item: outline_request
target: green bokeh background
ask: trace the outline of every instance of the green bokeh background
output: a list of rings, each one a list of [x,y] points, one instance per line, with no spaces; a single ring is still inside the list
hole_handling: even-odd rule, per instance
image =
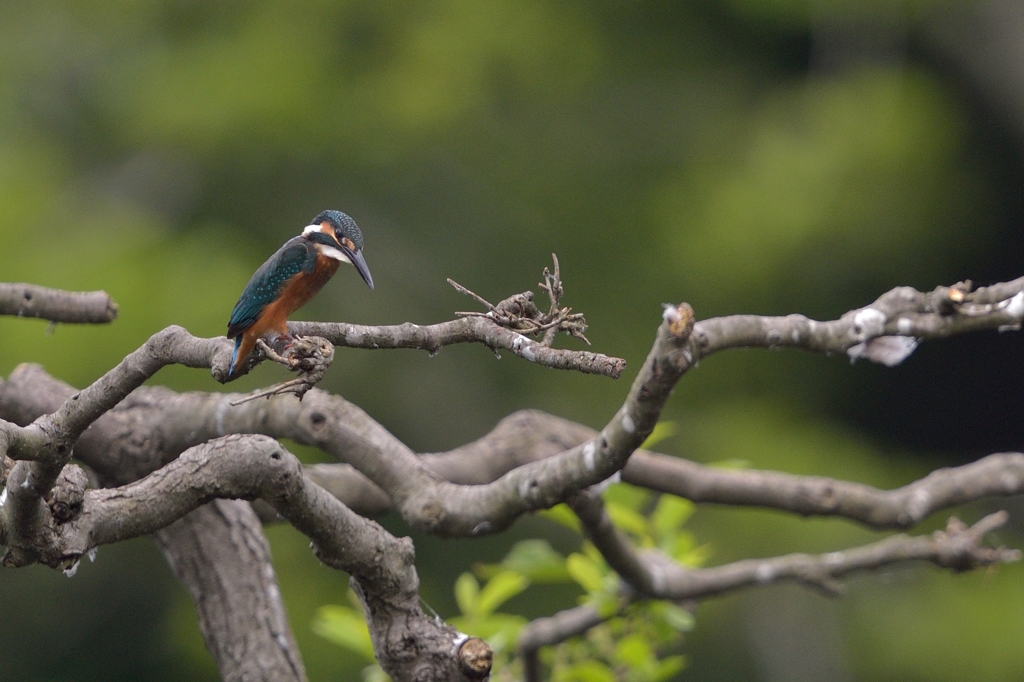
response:
[[[653,338],[663,302],[689,300],[700,318],[739,312],[835,317],[902,283],[925,289],[967,278],[983,283],[1021,276],[1021,140],[960,73],[919,41],[922,21],[944,10],[941,2],[815,2],[795,0],[428,2],[100,2],[41,2],[0,4],[0,279],[80,290],[105,289],[120,303],[120,318],[110,327],[59,327],[52,335],[44,322],[0,318],[0,376],[29,360],[78,387],[91,382],[160,328],[176,323],[201,336],[218,335],[251,271],[322,208],[342,208],[362,225],[375,292],[344,270],[299,316],[373,324],[440,322],[474,305],[444,283],[449,276],[493,301],[534,286],[554,251],[561,261],[567,304],[587,315],[593,349],[629,360],[619,381],[552,371],[472,345],[438,353],[340,351],[323,387],[354,401],[417,451],[442,451],[478,437],[515,409],[540,408],[599,428],[620,403]],[[682,381],[665,412],[680,430],[661,450],[702,461],[745,460],[755,467],[842,477],[890,488],[993,451],[1021,448],[1022,342],[1017,334],[992,334],[925,345],[901,367],[889,369],[793,352],[736,351],[710,358]],[[1018,680],[1024,678],[1024,571],[1009,567],[959,576],[917,567],[855,578],[841,601],[782,586],[701,604],[683,680]],[[71,579],[39,567],[0,573],[0,680],[216,680],[187,597],[152,544],[143,539],[103,549]],[[830,551],[879,537],[848,522],[798,519],[772,512],[705,508],[690,523],[715,562],[794,551]],[[345,601],[345,577],[316,563],[305,539],[286,526],[269,529],[282,589],[311,680],[358,680],[362,662],[310,632],[316,607]],[[498,560],[515,539],[542,535],[566,550],[568,539],[542,519],[527,518],[500,537],[458,541],[414,536],[424,598],[444,615],[453,615],[452,583],[473,562]],[[534,617],[575,604],[575,592],[549,591],[517,597],[508,607]],[[153,380],[179,390],[222,391],[205,372],[169,367]],[[851,25],[880,39],[821,56],[821,23],[840,33]],[[280,380],[284,372],[266,365],[230,388],[243,391]],[[959,510],[970,521],[998,505],[1024,512],[1011,500]],[[1020,546],[1020,526],[1010,525],[997,539]],[[409,534],[400,519],[386,517],[392,532]]]

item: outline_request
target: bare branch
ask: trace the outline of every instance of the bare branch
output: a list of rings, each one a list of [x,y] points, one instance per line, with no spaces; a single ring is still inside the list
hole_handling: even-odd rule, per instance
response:
[[[576,494],[567,503],[577,515],[587,536],[605,559],[608,564],[633,590],[642,595],[653,596],[663,589],[660,568],[638,555],[630,540],[612,522],[599,495],[587,491]]]
[[[909,561],[924,561],[958,572],[996,564],[1020,561],[1021,551],[1002,548],[990,548],[981,544],[985,535],[1007,522],[1007,512],[998,512],[985,517],[970,528],[954,517],[950,519],[945,531],[937,531],[930,536],[897,535],[869,545],[821,555],[793,554],[767,559],[746,560],[707,569],[686,569],[655,550],[636,551],[630,542],[610,521],[599,497],[582,493],[571,500],[588,536],[612,567],[629,585],[624,597],[623,606],[638,598],[655,598],[675,601],[700,599],[754,586],[764,586],[785,580],[794,581],[834,595],[843,590],[838,578],[856,571],[871,570]],[[527,682],[540,682],[541,676],[537,652],[543,646],[554,645],[585,632],[615,614],[602,615],[588,604],[529,622],[520,633],[518,647],[524,663],[524,677]]]
[[[589,605],[583,605],[562,611],[548,617],[537,618],[524,626],[520,632],[518,642],[518,650],[523,659],[524,675],[525,682],[541,682],[542,677],[537,653],[541,647],[558,644],[570,638],[584,633],[608,619],[600,614],[597,609]]]
[[[0,283],[0,315],[38,318],[61,323],[109,323],[116,319],[119,308],[105,291],[86,292],[72,292],[23,283]]]
[[[456,282],[450,278],[445,279],[457,292],[466,296],[472,298],[482,305],[490,311],[494,310],[495,306],[485,299],[467,288]],[[462,313],[460,314],[470,314],[468,313]],[[458,316],[460,313],[456,313]]]
[[[1024,494],[1024,453],[997,453],[960,467],[940,469],[919,480],[895,490],[882,490],[863,484],[824,477],[797,475],[772,471],[723,469],[704,465],[681,458],[638,449],[622,469],[622,481],[697,502],[773,508],[805,515],[840,516],[876,529],[912,527],[934,512],[985,498]],[[421,456],[430,469],[448,480],[464,484],[485,484],[524,464],[551,456],[594,438],[597,432],[586,426],[535,410],[525,410],[509,416],[482,438],[448,452]],[[355,495],[358,481],[352,477],[347,484],[348,495]],[[324,465],[322,476],[334,465]]]
[[[886,364],[897,364],[914,350],[914,340],[943,338],[957,334],[989,329],[1010,330],[1020,329],[1024,315],[1024,278],[981,288],[970,293],[970,282],[947,287],[939,287],[927,294],[908,287],[898,287],[884,294],[869,306],[848,312],[836,321],[821,322],[796,314],[783,317],[740,315],[709,319],[697,323],[692,334],[691,348],[697,359],[728,348],[755,347],[771,348],[790,347],[828,354],[848,354],[853,360],[862,357]],[[901,337],[909,341],[902,345],[885,342],[892,337]],[[893,344],[902,349],[893,353]]]
[[[1009,515],[1004,511],[989,515],[969,529],[953,516],[945,531],[936,531],[931,537],[896,535],[866,546],[818,556],[795,554],[769,559],[748,560],[706,569],[686,569],[655,550],[636,551],[627,537],[612,524],[599,497],[582,492],[571,501],[588,536],[612,568],[637,592],[646,597],[676,600],[697,599],[757,584],[765,584],[784,579],[796,580],[830,593],[838,593],[841,589],[835,579],[853,571],[879,568],[889,564],[911,560],[925,561],[959,572],[982,566],[1021,560],[1021,551],[1002,548],[989,548],[981,545],[984,535],[1005,523]]]
[[[991,548],[980,545],[984,535],[1005,523],[1008,517],[1004,510],[983,518],[970,529],[953,516],[945,531],[937,531],[930,536],[896,535],[866,546],[820,555],[793,554],[771,559],[747,560],[712,568],[665,572],[663,589],[658,591],[658,597],[676,600],[710,596],[749,586],[765,584],[782,580],[792,580],[816,587],[828,593],[836,592],[836,579],[851,572],[877,569],[891,564],[908,561],[924,561],[959,572],[982,566],[1019,561],[1021,557],[1020,551],[1003,548]]]
[[[909,528],[936,511],[987,497],[1016,495],[1024,492],[1024,453],[993,454],[961,467],[940,469],[917,481],[896,490],[881,490],[862,484],[823,477],[800,476],[770,471],[726,470],[651,453],[638,453],[637,460],[623,471],[623,480],[659,491],[675,494],[699,502],[776,508],[805,515],[841,516],[875,528]]]
[[[435,353],[445,346],[459,343],[478,342],[496,351],[507,350],[522,358],[548,368],[571,370],[617,378],[625,367],[625,360],[597,353],[550,348],[515,331],[502,327],[486,316],[473,316],[427,326],[421,326],[410,323],[400,325],[375,327],[343,323],[289,322],[289,329],[293,334],[318,336],[327,339],[337,346],[370,349],[418,349]]]
[[[150,338],[147,342],[93,384],[67,399],[55,413],[41,417],[26,428],[0,422],[0,428],[5,434],[0,440],[0,453],[19,461],[9,475],[6,488],[9,492],[6,508],[0,514],[7,520],[13,520],[8,532],[31,534],[38,532],[34,527],[39,523],[43,497],[50,491],[62,469],[71,457],[72,448],[84,430],[165,365],[175,363],[196,367],[208,366],[210,356],[219,345],[193,337],[180,327],[169,327]],[[14,534],[12,538],[16,546],[25,546]],[[24,562],[27,557],[17,557],[11,561]]]

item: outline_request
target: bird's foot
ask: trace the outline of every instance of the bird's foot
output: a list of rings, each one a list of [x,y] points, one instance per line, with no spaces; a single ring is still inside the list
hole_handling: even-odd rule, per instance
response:
[[[293,337],[288,335],[274,337],[269,344],[261,338],[256,341],[256,345],[269,360],[276,362],[285,366],[292,371],[295,367],[295,360],[289,356],[289,351],[293,343]]]
[[[283,365],[291,371],[297,372],[299,376],[294,379],[245,397],[231,404],[236,405],[262,397],[270,397],[287,393],[295,394],[300,399],[322,379],[331,363],[334,355],[334,345],[321,337],[297,337],[289,336],[286,344],[280,352],[275,348],[281,346],[280,341],[285,337],[279,337],[273,341],[273,347],[261,339],[257,341],[257,346],[268,359]]]

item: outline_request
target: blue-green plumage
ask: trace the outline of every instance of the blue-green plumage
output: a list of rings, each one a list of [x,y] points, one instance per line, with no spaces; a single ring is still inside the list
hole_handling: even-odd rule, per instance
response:
[[[316,263],[316,251],[311,241],[301,237],[295,237],[287,242],[254,273],[235,306],[229,321],[227,334],[228,338],[235,338],[256,322],[265,307],[278,298],[288,280],[301,272],[312,273]]]

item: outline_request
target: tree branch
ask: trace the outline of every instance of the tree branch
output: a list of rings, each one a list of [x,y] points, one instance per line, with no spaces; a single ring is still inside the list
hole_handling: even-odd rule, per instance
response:
[[[214,498],[264,499],[312,541],[314,553],[327,565],[348,572],[365,608],[378,661],[396,682],[441,682],[472,679],[462,669],[464,636],[442,622],[421,612],[411,540],[394,538],[377,524],[350,511],[335,498],[305,477],[296,458],[272,439],[262,436],[228,436],[189,449],[175,460],[141,480],[118,488],[82,491],[84,499],[77,514],[65,521],[47,513],[41,531],[32,537],[31,555],[51,567],[68,567],[92,548],[159,531]],[[10,524],[4,524],[0,536],[10,536]]]
[[[1024,277],[1011,282],[1001,283],[971,291],[971,283],[967,282],[948,287],[939,287],[927,294],[908,287],[898,287],[884,294],[869,306],[847,312],[839,320],[819,322],[797,314],[780,317],[740,315],[709,319],[697,323],[691,336],[691,351],[697,360],[724,349],[755,347],[771,348],[790,347],[828,354],[848,354],[852,360],[862,357],[889,365],[898,364],[914,350],[917,340],[944,338],[958,334],[990,329],[1019,330],[1024,319]]]
[[[415,464],[452,483],[470,485],[488,484],[524,464],[551,457],[595,438],[596,430],[537,410],[522,411],[505,418],[485,437],[446,453],[416,455],[359,409],[339,397],[314,391],[301,403],[288,399],[260,402],[245,408],[229,407],[238,394],[177,394],[161,387],[143,387],[89,429],[76,446],[76,456],[96,471],[107,486],[126,483],[146,475],[192,445],[232,432],[258,432],[320,446],[330,454],[343,459],[397,461],[399,469]],[[622,481],[699,502],[774,508],[804,515],[840,516],[877,528],[909,528],[936,511],[987,497],[1024,493],[1024,454],[998,453],[961,467],[940,470],[897,490],[881,490],[855,482],[769,471],[727,470],[698,464],[684,459],[641,450],[635,452],[622,470]],[[0,416],[22,424],[55,409],[74,389],[53,379],[36,365],[21,365],[0,388]],[[312,466],[306,474],[361,514],[374,515],[392,507],[391,497],[348,464]],[[281,420],[266,416],[281,413]]]
[[[583,605],[564,610],[551,616],[534,619],[521,629],[518,640],[518,651],[523,660],[524,682],[541,682],[542,677],[538,655],[540,647],[556,645],[570,638],[584,633],[607,620],[610,616],[602,616],[592,605]]]
[[[116,319],[119,308],[105,291],[86,292],[72,292],[21,283],[0,283],[0,315],[39,318],[53,322],[70,323],[109,323]]]
[[[896,535],[862,547],[820,555],[794,554],[768,559],[752,559],[705,569],[686,569],[656,550],[636,551],[627,537],[612,524],[599,497],[581,492],[573,501],[573,508],[577,513],[588,536],[612,568],[636,591],[645,597],[674,600],[699,599],[757,584],[765,584],[785,579],[794,580],[834,594],[842,590],[836,579],[853,571],[875,569],[894,563],[913,560],[929,562],[958,572],[995,564],[1019,561],[1022,552],[1001,547],[991,548],[980,545],[984,536],[1007,522],[1008,514],[1002,511],[987,516],[969,529],[955,517],[951,518],[945,531],[937,531],[930,536]]]
[[[215,500],[196,509],[153,535],[177,577],[188,589],[196,608],[200,630],[225,682],[255,680],[304,682],[306,678],[300,655],[290,629],[270,557],[270,550],[259,520],[248,503],[238,500]]]
[[[786,580],[813,587],[833,596],[843,590],[838,578],[856,571],[871,570],[909,561],[923,561],[958,572],[996,564],[1020,561],[1022,552],[1001,547],[992,548],[981,545],[985,535],[1004,524],[1009,516],[1003,511],[987,516],[969,528],[953,516],[944,531],[937,531],[930,536],[896,535],[868,545],[821,555],[793,554],[766,559],[751,559],[704,569],[686,569],[656,550],[636,551],[631,542],[611,522],[599,497],[582,492],[569,502],[582,522],[585,532],[610,565],[627,583],[624,604],[644,597],[676,601],[706,598],[753,586],[762,586]],[[613,615],[603,616],[592,606],[583,605],[527,624],[520,633],[518,645],[524,664],[524,679],[528,682],[540,682],[541,676],[537,652],[543,646],[554,645],[585,632]]]
[[[304,322],[289,322],[289,332],[298,335],[311,335],[325,338],[337,346],[370,349],[418,349],[434,353],[448,345],[471,342],[481,343],[495,351],[507,350],[524,359],[548,368],[570,370],[618,378],[625,366],[625,360],[587,351],[576,351],[552,348],[510,329],[504,328],[487,316],[471,316],[427,326],[405,323],[400,325],[375,327],[342,323]]]

